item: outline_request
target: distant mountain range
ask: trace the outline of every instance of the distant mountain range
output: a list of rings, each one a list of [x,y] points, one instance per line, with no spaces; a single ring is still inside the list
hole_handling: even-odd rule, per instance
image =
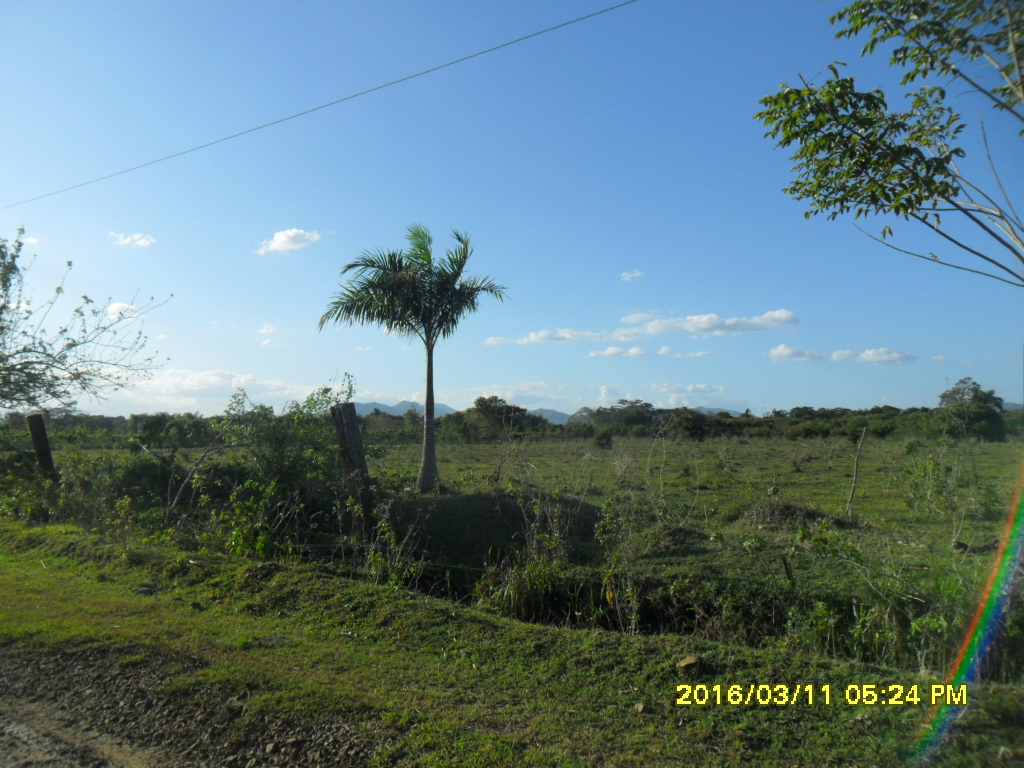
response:
[[[690,410],[692,410],[707,414],[712,414],[724,412],[734,417],[742,416],[742,412],[721,408],[695,407]]]
[[[1008,411],[1012,411],[1024,409],[1024,404],[1014,403],[1008,402],[1004,402],[1003,405],[1004,410]]]
[[[362,416],[367,415],[376,409],[388,414],[393,415],[402,416],[411,408],[419,414],[423,414],[423,406],[418,403],[404,400],[394,405],[386,405],[378,402],[362,403],[354,403],[357,415]],[[434,408],[436,418],[452,413],[456,410],[442,403],[435,402]]]
[[[394,405],[387,405],[379,402],[359,403],[354,403],[357,415],[364,416],[369,414],[376,409],[388,414],[402,416],[411,408],[419,414],[423,414],[423,406],[419,403],[404,400]],[[541,415],[553,423],[564,424],[569,420],[569,414],[549,409],[537,409],[529,411],[529,413]],[[435,402],[435,417],[439,418],[457,410],[442,403]]]
[[[566,424],[570,416],[564,413],[549,409],[542,409],[529,410],[528,413],[542,416],[552,423],[559,424]]]

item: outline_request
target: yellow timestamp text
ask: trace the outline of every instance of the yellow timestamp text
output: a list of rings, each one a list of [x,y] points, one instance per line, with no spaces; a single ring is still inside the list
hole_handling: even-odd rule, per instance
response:
[[[676,706],[778,706],[846,704],[852,706],[910,706],[927,705],[968,706],[968,687],[966,683],[956,686],[949,684],[897,684],[855,683],[844,686],[801,684],[681,684],[676,686]]]

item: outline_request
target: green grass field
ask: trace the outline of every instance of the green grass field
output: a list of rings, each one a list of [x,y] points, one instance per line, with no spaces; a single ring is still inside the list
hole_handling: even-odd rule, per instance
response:
[[[928,685],[940,679],[959,644],[991,562],[1021,463],[1021,444],[924,444],[902,441],[867,441],[860,461],[852,516],[847,515],[856,447],[846,440],[665,442],[617,440],[607,451],[582,442],[438,446],[443,483],[439,493],[420,496],[409,490],[419,453],[412,447],[393,447],[371,463],[396,538],[374,563],[356,549],[314,559],[285,554],[269,565],[210,546],[190,548],[66,524],[0,519],[0,641],[8,650],[108,648],[136,665],[192,658],[203,668],[167,678],[162,697],[223,701],[246,692],[244,719],[286,715],[301,719],[332,717],[354,723],[377,748],[374,765],[901,765],[930,711],[927,705],[848,706],[842,693],[853,684]],[[947,765],[1011,764],[1024,759],[1024,698],[1021,607],[1015,604],[984,680],[970,687],[970,706],[941,757]],[[676,685],[707,686],[711,702],[737,684],[752,703],[678,707]],[[756,705],[757,694],[779,686],[815,686],[815,704]],[[831,686],[831,704],[821,703],[823,685]]]

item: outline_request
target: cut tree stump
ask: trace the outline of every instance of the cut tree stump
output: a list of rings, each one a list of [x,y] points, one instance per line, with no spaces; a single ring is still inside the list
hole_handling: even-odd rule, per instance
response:
[[[59,481],[59,476],[54,465],[43,416],[39,414],[32,414],[26,418],[38,463],[45,474],[54,481]]]
[[[345,474],[346,485],[350,497],[358,501],[361,508],[362,532],[367,539],[376,528],[373,497],[370,485],[370,479],[363,446],[356,416],[354,403],[348,402],[331,406],[331,414],[337,435]]]

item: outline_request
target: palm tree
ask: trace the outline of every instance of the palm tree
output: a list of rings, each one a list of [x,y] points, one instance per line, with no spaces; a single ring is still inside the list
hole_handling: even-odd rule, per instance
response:
[[[438,478],[434,433],[433,354],[436,341],[453,335],[462,316],[477,310],[480,294],[488,294],[502,301],[505,297],[504,287],[496,284],[488,277],[463,277],[463,271],[472,251],[468,234],[453,230],[453,235],[458,244],[454,251],[447,251],[445,260],[433,260],[432,237],[425,227],[415,224],[408,228],[409,248],[405,251],[364,251],[359,258],[345,266],[341,274],[355,271],[355,278],[336,294],[319,322],[320,331],[329,321],[381,325],[386,332],[419,337],[426,347],[426,394],[424,408],[424,431],[422,459],[417,482],[418,491],[432,490]]]

